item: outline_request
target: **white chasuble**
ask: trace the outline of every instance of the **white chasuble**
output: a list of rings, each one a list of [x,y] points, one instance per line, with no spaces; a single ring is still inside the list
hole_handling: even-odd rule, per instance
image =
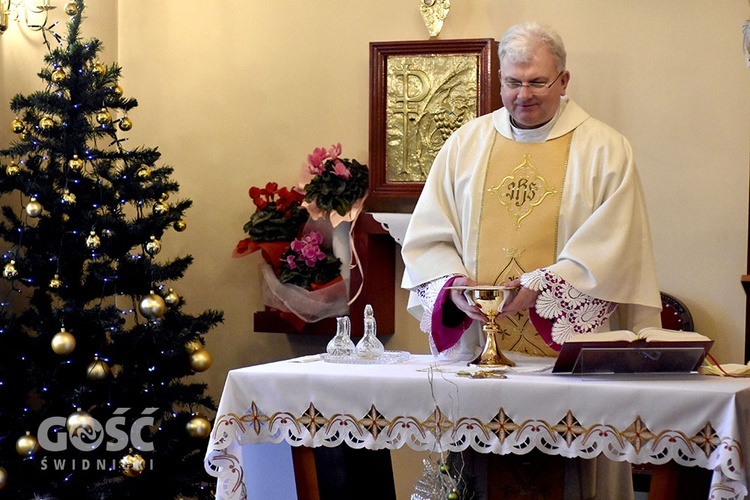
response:
[[[561,199],[572,136],[572,131],[558,138],[540,143],[521,143],[498,136],[491,151],[483,187],[478,234],[476,275],[479,283],[502,284],[527,272],[553,264],[557,257],[557,230]],[[514,315],[497,320],[500,330],[498,338],[501,349],[524,352],[533,355],[553,356],[557,353],[547,346],[529,320],[528,310],[523,310]]]
[[[420,320],[431,307],[423,307],[417,292],[421,286],[451,275],[463,275],[482,283],[503,282],[505,278],[544,268],[588,296],[619,305],[605,328],[637,330],[645,326],[658,326],[661,304],[644,197],[629,141],[614,129],[593,118],[568,97],[562,97],[560,113],[545,142],[562,139],[564,153],[557,174],[549,175],[543,143],[523,143],[504,167],[507,171],[491,178],[487,173],[494,147],[504,148],[515,139],[508,112],[503,108],[470,121],[450,136],[433,163],[402,244],[402,255],[405,267],[402,286],[410,291],[408,310]],[[485,191],[497,186],[525,161],[525,154],[531,155],[528,161],[553,192],[536,205],[542,192],[534,192],[534,200],[518,198],[518,207],[503,205],[498,195]],[[531,243],[506,239],[536,228],[546,238],[553,238],[553,249],[537,261],[532,261]],[[461,339],[463,351],[468,355],[470,345],[480,349],[484,342],[479,325],[474,323]],[[496,217],[504,216],[512,230],[494,228],[479,228],[491,210]],[[519,259],[508,258],[504,249],[525,248]],[[546,208],[556,213],[549,224],[538,220]],[[504,187],[510,197],[522,192],[509,184]],[[489,250],[479,251],[480,244],[490,244]],[[532,351],[524,340],[521,350]],[[532,193],[523,187],[527,197]]]

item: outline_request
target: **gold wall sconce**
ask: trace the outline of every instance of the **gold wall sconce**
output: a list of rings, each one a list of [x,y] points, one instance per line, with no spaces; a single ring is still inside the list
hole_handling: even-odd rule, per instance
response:
[[[11,22],[23,23],[29,29],[33,31],[42,31],[51,27],[48,26],[49,18],[49,11],[56,7],[51,5],[49,0],[0,0],[0,36],[9,29]]]

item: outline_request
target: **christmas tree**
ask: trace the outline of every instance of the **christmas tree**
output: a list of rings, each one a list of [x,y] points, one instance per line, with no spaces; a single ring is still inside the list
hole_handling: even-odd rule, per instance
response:
[[[192,201],[174,199],[180,187],[171,177],[174,168],[159,163],[158,149],[145,147],[127,148],[127,133],[134,125],[128,115],[137,105],[137,100],[125,96],[119,84],[121,67],[100,63],[101,42],[81,39],[84,0],[67,3],[67,36],[45,56],[45,65],[39,74],[45,89],[12,98],[9,121],[18,138],[0,152],[0,192],[3,201],[0,222],[3,255],[0,318],[0,498],[200,498],[210,496],[214,481],[203,470],[203,459],[215,404],[206,394],[205,384],[189,382],[186,378],[210,367],[212,357],[204,348],[204,335],[222,320],[222,312],[211,310],[193,316],[183,311],[185,301],[173,287],[192,263],[192,257],[159,258],[165,233],[185,230],[184,215]]]

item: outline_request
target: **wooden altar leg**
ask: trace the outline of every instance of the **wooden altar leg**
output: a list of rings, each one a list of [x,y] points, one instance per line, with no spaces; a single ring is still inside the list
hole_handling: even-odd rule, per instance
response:
[[[320,500],[320,496],[317,475],[315,459],[313,449],[306,447],[292,447],[292,456],[298,500]]]
[[[677,466],[674,462],[669,462],[665,464],[655,465],[651,466],[651,478],[649,492],[649,500],[668,500],[676,498],[677,487],[679,475],[679,470]]]
[[[648,500],[683,500],[704,499],[708,497],[710,486],[711,471],[697,467],[683,467],[671,461],[667,464],[651,465],[651,477]]]

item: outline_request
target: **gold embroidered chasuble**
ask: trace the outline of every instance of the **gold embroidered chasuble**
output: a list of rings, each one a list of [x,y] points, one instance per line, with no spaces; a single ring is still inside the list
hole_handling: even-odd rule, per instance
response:
[[[492,147],[483,187],[478,236],[476,277],[479,283],[502,284],[525,273],[555,263],[557,255],[557,230],[561,198],[572,136],[571,132],[558,138],[540,143],[528,143],[512,141],[498,134]],[[554,357],[557,353],[546,345],[530,322],[528,312],[524,310],[512,316],[498,320],[500,349]]]

